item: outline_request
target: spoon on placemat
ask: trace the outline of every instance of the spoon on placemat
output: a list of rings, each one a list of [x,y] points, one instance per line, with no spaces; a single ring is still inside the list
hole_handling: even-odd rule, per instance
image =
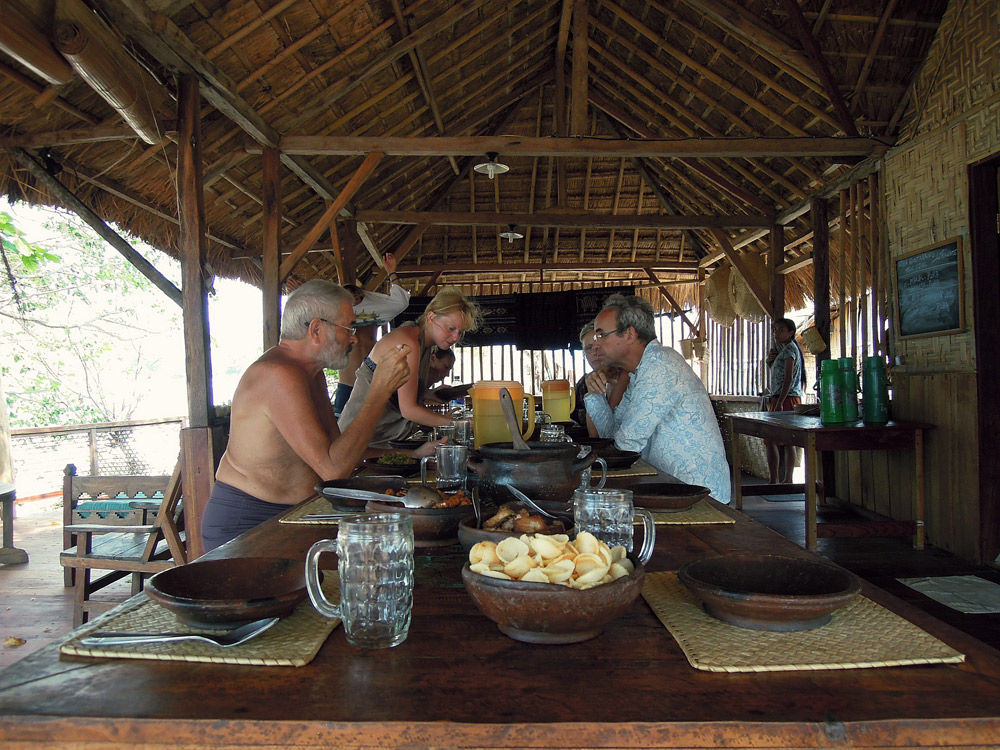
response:
[[[95,632],[79,640],[82,645],[93,646],[128,645],[134,644],[155,643],[190,640],[206,642],[225,648],[239,645],[261,634],[273,626],[281,618],[273,617],[251,622],[229,631],[216,634],[188,633],[153,633]]]

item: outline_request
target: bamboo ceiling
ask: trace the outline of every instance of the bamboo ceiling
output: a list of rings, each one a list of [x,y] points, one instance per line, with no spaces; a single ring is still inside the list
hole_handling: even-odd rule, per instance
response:
[[[361,279],[377,280],[366,245],[397,253],[404,284],[417,292],[453,282],[476,294],[622,284],[665,284],[677,300],[691,300],[699,273],[716,267],[726,247],[767,254],[769,225],[784,223],[789,259],[811,253],[808,201],[867,174],[886,145],[891,145],[907,119],[910,87],[940,23],[948,0],[587,0],[412,0],[88,0],[116,46],[108,65],[132,69],[119,96],[136,98],[124,119],[55,51],[73,42],[58,26],[85,0],[7,0],[35,35],[25,43],[52,63],[48,74],[28,65],[25,55],[0,53],[0,192],[32,202],[60,202],[17,158],[18,149],[33,156],[99,215],[175,256],[178,244],[174,115],[178,73],[195,74],[202,82],[202,133],[209,264],[213,273],[259,283],[263,245],[263,147],[280,148],[281,246],[286,254],[298,246],[362,165],[375,165],[339,215],[337,248],[326,230],[290,273],[290,285],[315,276],[337,278],[337,251]],[[805,264],[785,278],[788,304],[799,304],[811,288],[811,269]],[[493,147],[511,171],[492,180],[470,170]],[[498,235],[512,223],[525,237],[510,243]],[[368,237],[353,240],[359,220]]]

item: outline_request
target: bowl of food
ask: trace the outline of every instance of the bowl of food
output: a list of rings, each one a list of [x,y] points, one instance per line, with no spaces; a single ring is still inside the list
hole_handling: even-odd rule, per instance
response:
[[[634,505],[659,512],[679,512],[687,510],[694,506],[697,502],[709,496],[711,491],[707,487],[678,483],[661,483],[636,484],[632,488]]]
[[[463,489],[453,493],[437,491],[441,496],[440,507],[414,508],[406,507],[392,500],[391,496],[384,501],[371,499],[366,505],[365,512],[378,513],[395,512],[411,516],[413,520],[414,544],[416,548],[429,548],[447,546],[457,543],[459,523],[464,519],[471,517],[474,521],[475,512],[468,494]],[[405,488],[399,492],[405,493]]]
[[[628,451],[619,449],[613,445],[603,447],[594,447],[593,452],[596,456],[604,459],[607,465],[608,470],[619,470],[631,468],[640,457],[640,453],[635,451]]]
[[[678,578],[699,599],[709,614],[727,623],[750,629],[777,631],[799,631],[817,628],[829,622],[834,612],[852,602],[860,594],[860,583],[852,573],[825,561],[765,554],[731,554],[700,559],[686,564],[679,569]]]
[[[502,506],[494,513],[485,513],[482,527],[477,526],[475,517],[466,518],[461,521],[458,528],[458,541],[468,551],[479,541],[490,541],[498,543],[511,536],[519,536],[523,534],[543,534],[547,535],[564,534],[572,535],[573,525],[560,520],[549,519],[534,512],[517,503],[509,503]]]
[[[227,629],[259,619],[286,616],[306,597],[305,568],[302,560],[268,557],[198,560],[157,573],[146,582],[145,591],[150,598],[175,614],[180,622],[194,627]]]
[[[376,493],[384,495],[390,492],[405,491],[408,485],[406,480],[400,476],[370,476],[335,480],[331,480],[317,484],[315,488],[316,492],[327,499],[335,511],[364,513],[366,504],[369,500],[382,498],[372,498],[370,493]]]
[[[363,459],[361,463],[368,469],[378,474],[402,476],[406,477],[415,475],[420,469],[420,461],[398,451],[385,452],[382,456]]]
[[[469,562],[463,567],[462,578],[469,595],[480,610],[497,624],[499,630],[513,639],[530,643],[556,644],[581,642],[599,636],[606,626],[629,610],[641,592],[645,570],[626,556],[623,548],[610,549],[590,534],[584,531],[571,544],[567,535],[531,535],[521,538],[511,536],[498,544],[488,541],[478,543],[469,551]]]

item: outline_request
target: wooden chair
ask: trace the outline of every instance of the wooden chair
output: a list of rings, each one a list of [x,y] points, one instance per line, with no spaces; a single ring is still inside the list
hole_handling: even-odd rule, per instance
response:
[[[145,577],[185,562],[187,558],[180,527],[181,475],[179,462],[172,476],[112,476],[76,477],[68,466],[64,488],[64,520],[69,519],[63,528],[68,545],[60,555],[60,560],[74,586],[74,627],[87,621],[91,615],[111,608],[115,603],[90,599],[94,593],[127,576],[131,576],[131,594],[140,592]],[[110,510],[100,511],[79,498],[94,497]],[[112,500],[126,503],[123,510],[107,504]],[[94,570],[107,572],[97,578],[91,578]],[[101,511],[106,516],[94,518]]]

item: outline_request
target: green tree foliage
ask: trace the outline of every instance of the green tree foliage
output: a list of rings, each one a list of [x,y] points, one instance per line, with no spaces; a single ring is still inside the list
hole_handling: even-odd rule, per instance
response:
[[[4,271],[0,285],[0,336],[4,342],[0,356],[11,426],[44,426],[130,419],[143,398],[156,395],[148,392],[151,374],[161,367],[165,356],[174,357],[181,344],[179,308],[164,297],[150,282],[74,215],[51,211],[31,243],[7,213],[0,212]],[[176,263],[154,249],[144,246],[138,248],[151,262],[176,274]],[[163,345],[164,336],[174,344]]]

